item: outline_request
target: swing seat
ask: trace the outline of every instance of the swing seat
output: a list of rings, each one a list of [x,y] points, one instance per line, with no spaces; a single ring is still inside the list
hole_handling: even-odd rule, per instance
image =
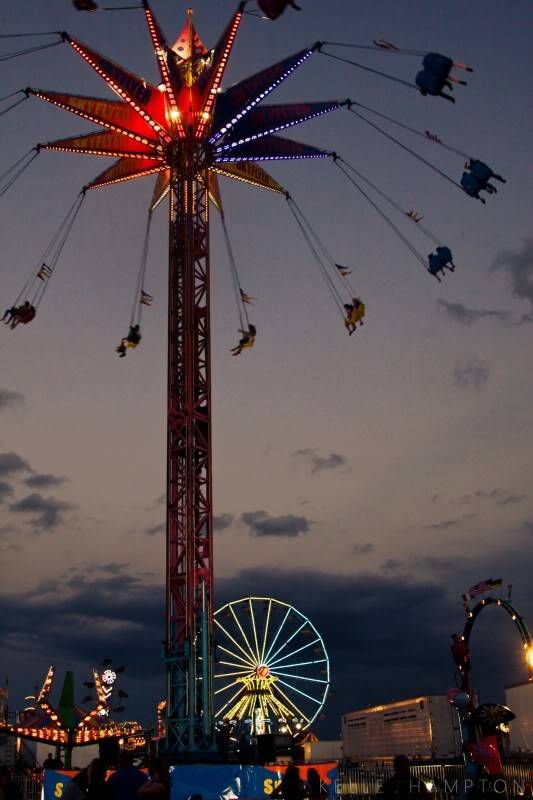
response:
[[[425,69],[418,72],[415,79],[415,82],[422,94],[428,94],[432,96],[439,96],[444,88],[447,80]]]
[[[81,11],[85,11],[92,12],[98,10],[98,5],[92,0],[73,0],[73,4],[76,10]]]
[[[472,164],[470,168],[472,175],[485,187],[489,180],[493,177],[494,173],[490,167],[486,164],[480,161],[476,160]]]
[[[450,74],[453,64],[453,60],[447,56],[437,53],[427,53],[422,62],[424,69],[444,82]]]
[[[453,255],[450,249],[446,246],[439,246],[436,250],[436,255],[440,260],[442,265],[445,265],[453,261]]]
[[[428,270],[432,275],[436,275],[443,270],[443,264],[441,258],[436,254],[431,254],[428,258]]]
[[[272,21],[273,21],[280,17],[289,5],[297,10],[301,10],[296,6],[292,0],[258,0],[258,5],[261,11]]]
[[[139,345],[139,341],[135,341],[127,340],[126,343],[126,347],[130,349],[135,349]]]
[[[364,318],[366,313],[365,305],[361,302],[360,305],[356,308],[351,309],[349,314],[346,319],[345,322],[346,327],[354,326]]]
[[[355,322],[359,322],[360,321],[365,317],[366,313],[365,305],[362,302],[361,304],[358,308],[354,310],[354,318]]]
[[[255,338],[251,338],[245,342],[241,344],[241,348],[244,349],[250,348],[254,346],[255,342]]]
[[[477,198],[480,190],[484,187],[478,179],[473,173],[468,173],[464,172],[461,181],[461,185],[463,189],[469,196]]]

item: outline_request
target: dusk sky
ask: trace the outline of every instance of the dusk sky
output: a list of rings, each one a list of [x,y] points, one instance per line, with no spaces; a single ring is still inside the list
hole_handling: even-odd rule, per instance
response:
[[[244,19],[224,87],[320,39],[369,44],[381,36],[407,49],[440,51],[475,67],[466,87],[456,87],[456,105],[316,54],[270,98],[269,103],[352,98],[416,128],[437,133],[445,142],[487,162],[508,180],[482,206],[343,109],[291,130],[291,138],[338,152],[404,207],[424,213],[424,223],[452,248],[457,269],[439,284],[426,273],[405,246],[328,159],[267,165],[272,175],[290,191],[338,262],[352,266],[352,281],[367,306],[366,325],[349,338],[283,197],[221,180],[225,211],[243,287],[257,299],[252,318],[258,328],[256,348],[232,359],[238,321],[219,220],[212,214],[214,477],[216,603],[260,592],[295,604],[321,631],[331,657],[333,693],[318,734],[337,736],[342,711],[415,694],[446,692],[454,678],[448,638],[464,624],[460,593],[490,575],[512,585],[517,608],[533,626],[530,556],[533,536],[531,335],[533,328],[532,133],[531,0],[451,0],[438,6],[425,0],[301,0],[303,12],[289,11],[275,23]],[[165,464],[167,215],[161,206],[153,226],[146,288],[156,299],[144,315],[142,346],[120,361],[113,350],[127,331],[153,177],[89,193],[34,323],[0,331],[0,682],[8,674],[12,707],[18,706],[51,664],[74,669],[79,690],[91,667],[107,656],[129,665],[122,685],[130,694],[126,717],[151,722],[164,685],[162,664]],[[95,157],[45,151],[2,199],[0,303],[10,306],[81,188],[111,162]],[[157,73],[142,12],[80,14],[68,0],[6,0],[0,10],[1,32],[64,30],[156,83]],[[473,681],[487,701],[501,698],[504,684],[527,679],[518,636],[507,616],[492,608],[480,618],[473,635]],[[111,91],[66,45],[1,64],[0,96],[27,86],[104,97]],[[37,143],[91,131],[91,124],[32,98],[1,119],[0,173]],[[235,8],[231,0],[196,0],[195,25],[206,46],[212,46]],[[463,158],[389,125],[387,130],[459,181]],[[417,58],[352,50],[339,53],[412,82],[419,67]],[[152,6],[169,40],[182,29],[186,2],[153,0]],[[384,206],[423,255],[433,248],[416,226]],[[19,48],[16,40],[1,42],[2,53]]]

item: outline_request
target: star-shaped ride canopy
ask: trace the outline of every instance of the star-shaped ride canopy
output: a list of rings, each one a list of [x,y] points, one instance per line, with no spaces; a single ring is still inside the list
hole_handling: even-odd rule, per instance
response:
[[[100,128],[87,134],[41,144],[39,148],[113,157],[119,159],[86,187],[95,188],[158,173],[153,202],[154,208],[167,193],[170,181],[172,148],[186,137],[208,144],[210,149],[210,198],[219,207],[217,174],[276,192],[285,193],[284,188],[256,163],[262,161],[328,157],[330,152],[277,136],[279,132],[346,105],[340,101],[277,105],[262,105],[262,101],[312,55],[318,45],[306,48],[223,91],[220,87],[233,45],[243,17],[245,3],[241,3],[215,47],[208,52],[195,30],[190,9],[187,22],[173,46],[168,45],[147,0],[143,0],[144,11],[160,75],[160,84],[156,86],[124,68],[66,33],[62,36],[77,54],[91,66],[118,96],[118,100],[99,99],[31,88],[27,90],[30,94],[97,124]]]

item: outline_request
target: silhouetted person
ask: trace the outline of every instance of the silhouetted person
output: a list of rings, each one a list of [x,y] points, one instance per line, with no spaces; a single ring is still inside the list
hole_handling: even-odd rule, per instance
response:
[[[106,783],[106,768],[104,763],[100,758],[96,758],[91,761],[87,771],[88,775],[88,788],[86,796],[92,800],[113,800],[113,788]]]
[[[132,754],[123,751],[120,755],[119,766],[118,770],[110,776],[107,782],[111,788],[113,800],[137,800],[138,794],[138,790],[147,782],[148,778],[145,773],[133,766]]]
[[[47,757],[44,761],[42,765],[44,769],[55,769],[57,763],[55,758],[52,753],[48,753]]]
[[[307,770],[307,778],[308,796],[309,800],[324,800],[327,796],[327,790],[323,785],[318,772],[315,768],[312,767]]]
[[[300,778],[299,769],[293,765],[287,767],[280,784],[274,791],[271,796],[272,798],[279,797],[283,800],[302,800],[305,793],[303,783]]]
[[[155,759],[150,761],[148,767],[150,776],[147,782],[142,785],[138,790],[137,795],[140,798],[145,798],[156,797],[162,800],[170,800],[170,776],[168,767],[162,759]]]
[[[81,800],[87,796],[88,782],[88,770],[84,769],[79,772],[65,787],[62,800]]]
[[[404,755],[397,755],[394,759],[394,774],[384,782],[381,791],[381,795],[385,798],[403,800],[412,800],[417,797],[422,798],[429,798],[429,793],[424,783],[420,778],[411,778],[409,758]]]

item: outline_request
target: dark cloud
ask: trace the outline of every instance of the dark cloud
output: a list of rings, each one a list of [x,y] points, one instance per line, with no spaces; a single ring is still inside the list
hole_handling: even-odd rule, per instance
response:
[[[10,484],[4,481],[0,481],[0,504],[4,502],[7,499],[13,494],[13,490]]]
[[[17,454],[13,452],[0,453],[0,477],[4,477],[23,472],[31,472],[31,468],[28,462],[22,458]]]
[[[145,534],[149,536],[155,536],[165,531],[166,527],[165,523],[161,523],[157,525],[156,525],[145,530]]]
[[[466,557],[425,559],[423,564],[395,562],[389,574],[374,575],[362,572],[338,576],[309,570],[251,569],[217,581],[218,605],[252,594],[282,599],[309,617],[322,636],[331,661],[333,694],[326,706],[327,717],[317,732],[325,738],[338,735],[340,714],[359,707],[403,697],[445,692],[452,684],[454,669],[449,653],[450,634],[461,630],[465,620],[460,598],[466,588],[493,571],[494,557],[483,551],[470,560]],[[58,579],[46,581],[28,593],[0,597],[0,638],[7,654],[3,666],[9,673],[13,702],[23,697],[45,673],[52,653],[61,674],[65,668],[76,669],[77,687],[90,673],[90,668],[106,655],[128,666],[122,682],[129,694],[127,717],[151,724],[156,702],[164,693],[164,669],[160,654],[164,628],[164,587],[144,582],[120,564],[112,566],[116,574],[96,574],[98,566],[70,571]],[[519,636],[506,615],[490,608],[478,622],[473,651],[473,666],[476,683],[487,700],[501,700],[502,685],[525,680]],[[518,594],[523,583],[528,599],[529,565],[525,562],[521,573],[497,562],[514,586],[521,612],[527,619],[532,611]]]
[[[233,515],[226,513],[222,513],[222,514],[214,516],[214,530],[223,530],[229,527],[232,523],[234,519]]]
[[[502,506],[516,504],[526,499],[526,495],[517,495],[511,494],[500,488],[496,488],[491,490],[478,490],[469,495],[465,495],[461,500],[462,503],[467,503],[476,499],[486,499],[494,501],[498,505]]]
[[[347,466],[347,461],[346,457],[338,453],[331,453],[327,456],[320,456],[316,450],[309,448],[294,451],[293,456],[305,458],[311,468],[311,474],[316,474],[322,471],[328,471]]]
[[[466,388],[472,388],[479,391],[489,380],[490,370],[488,363],[485,361],[474,357],[456,363],[453,374],[454,384],[459,387]]]
[[[155,704],[164,693],[164,666],[161,656],[161,641],[164,636],[164,588],[159,585],[146,585],[136,576],[127,574],[120,565],[111,565],[116,574],[108,570],[96,577],[91,571],[73,570],[55,580],[46,581],[28,593],[8,596],[0,594],[0,638],[11,654],[9,666],[10,688],[17,689],[20,699],[42,679],[51,661],[59,666],[58,685],[62,679],[65,669],[75,669],[77,701],[87,692],[80,684],[90,676],[91,668],[106,656],[128,667],[120,682],[130,695],[127,706],[128,718],[142,717],[151,724],[153,719]]]
[[[391,572],[397,572],[404,569],[405,566],[403,561],[399,560],[400,559],[388,558],[381,566],[382,571],[386,573]]]
[[[476,515],[471,513],[472,514],[466,514],[460,517],[448,519],[433,523],[423,526],[426,530],[435,530],[440,531],[447,530],[453,528],[458,527],[462,524],[467,520],[472,518]]]
[[[154,510],[158,508],[166,503],[166,493],[164,493],[156,498],[150,505],[145,508],[145,511],[150,511]]]
[[[111,563],[100,565],[95,565],[95,570],[98,571],[114,575],[124,573],[125,569],[130,565],[126,562],[109,562]]]
[[[516,504],[521,502],[526,499],[526,495],[508,495],[507,497],[500,499],[496,501],[497,505],[505,505]]]
[[[375,545],[369,542],[365,543],[358,543],[353,545],[353,553],[357,555],[367,555],[375,550]]]
[[[509,312],[501,310],[475,309],[469,308],[461,303],[449,302],[441,298],[437,300],[437,308],[442,311],[448,316],[461,324],[468,326],[484,318],[492,318],[502,322],[506,321],[510,317]]]
[[[8,409],[18,407],[25,405],[25,397],[20,393],[7,390],[4,389],[0,389],[0,410]]]
[[[512,293],[516,297],[527,301],[531,306],[531,312],[522,317],[522,322],[529,322],[533,321],[533,239],[529,238],[525,240],[521,251],[513,251],[511,250],[503,251],[497,256],[492,265],[492,269],[497,270],[501,269],[506,273],[510,281]]]
[[[76,509],[76,506],[52,497],[46,498],[36,492],[23,498],[10,506],[10,512],[33,515],[33,526],[36,532],[51,530],[55,528],[64,521],[64,512]]]
[[[266,512],[261,510],[252,512],[244,512],[241,516],[242,521],[248,526],[252,535],[261,536],[295,537],[309,532],[312,522],[305,517],[297,516],[291,514],[278,516],[272,516]]]
[[[37,473],[32,475],[24,481],[27,486],[31,488],[47,489],[61,485],[65,483],[67,479],[62,477],[44,473]]]

